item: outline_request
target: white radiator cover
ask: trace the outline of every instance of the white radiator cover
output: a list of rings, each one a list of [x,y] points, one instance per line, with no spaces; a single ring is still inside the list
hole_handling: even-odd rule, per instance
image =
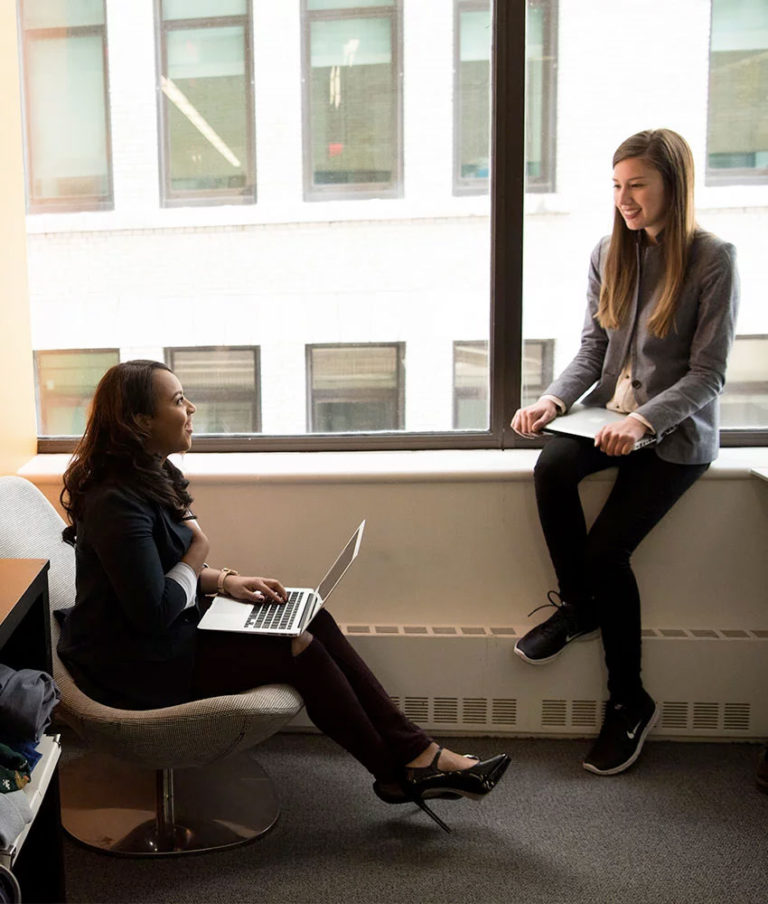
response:
[[[436,734],[587,737],[599,732],[606,693],[600,639],[572,643],[557,660],[542,666],[531,666],[512,653],[514,644],[528,626],[487,626],[342,625],[342,629],[408,717]],[[643,677],[645,686],[661,707],[661,716],[652,734],[657,737],[693,740],[754,740],[768,737],[768,629],[666,628],[643,629]],[[290,726],[305,729],[312,726],[303,710]]]

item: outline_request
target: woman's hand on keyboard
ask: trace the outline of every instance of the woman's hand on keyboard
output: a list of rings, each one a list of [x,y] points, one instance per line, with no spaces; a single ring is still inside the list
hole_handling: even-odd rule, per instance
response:
[[[230,573],[226,578],[225,590],[227,595],[235,599],[250,603],[269,602],[284,603],[287,598],[287,591],[277,579],[254,576],[247,576],[235,575]]]

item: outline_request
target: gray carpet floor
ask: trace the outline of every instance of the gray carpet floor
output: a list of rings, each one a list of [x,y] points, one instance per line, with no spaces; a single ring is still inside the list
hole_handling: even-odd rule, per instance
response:
[[[755,789],[754,774],[759,747],[745,744],[649,742],[641,760],[625,775],[608,778],[591,776],[579,764],[588,743],[574,740],[455,739],[450,747],[486,756],[506,749],[514,760],[502,783],[483,803],[436,801],[433,807],[454,829],[448,836],[414,806],[386,806],[372,795],[368,774],[324,736],[287,733],[273,737],[259,748],[259,759],[279,788],[282,811],[277,827],[257,842],[229,851],[155,860],[118,858],[94,852],[66,840],[65,859],[69,902],[90,902],[307,904],[425,902],[472,904],[567,904],[766,904],[768,900],[768,796]]]

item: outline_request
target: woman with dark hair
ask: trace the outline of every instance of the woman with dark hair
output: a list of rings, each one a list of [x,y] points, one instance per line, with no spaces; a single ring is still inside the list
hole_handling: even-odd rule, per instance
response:
[[[286,600],[285,588],[274,578],[240,576],[236,571],[207,567],[208,541],[191,511],[187,480],[167,457],[191,448],[193,404],[185,398],[179,379],[163,364],[152,361],[130,361],[112,367],[98,384],[85,432],[64,475],[62,502],[71,522],[62,535],[76,550],[76,602],[63,623],[58,652],[82,690],[105,705],[133,709],[162,707],[194,699],[236,693],[267,683],[288,683],[298,690],[314,723],[358,759],[373,774],[375,794],[388,803],[416,802],[444,827],[423,801],[432,798],[482,797],[495,786],[510,762],[505,754],[481,762],[440,747],[401,713],[341,632],[327,609],[321,609],[301,637],[287,638],[196,630],[205,596],[221,592],[246,603]]]
[[[693,215],[693,156],[683,137],[668,129],[639,132],[622,143],[613,156],[614,232],[597,244],[590,261],[587,309],[579,353],[537,402],[515,412],[511,426],[522,436],[534,436],[593,387],[584,404],[609,408],[626,416],[598,431],[593,440],[558,434],[547,441],[535,467],[534,478],[539,517],[560,588],[549,595],[556,612],[518,641],[514,651],[529,664],[549,663],[572,641],[601,633],[607,667],[609,699],[602,730],[582,765],[600,776],[621,773],[635,761],[658,715],[656,704],[641,683],[641,602],[629,559],[638,544],[718,455],[719,395],[724,385],[726,363],[733,336],[738,299],[735,247],[698,228]],[[611,467],[619,468],[611,494],[588,530],[577,487],[586,475]],[[650,436],[654,443],[635,451],[635,443]]]

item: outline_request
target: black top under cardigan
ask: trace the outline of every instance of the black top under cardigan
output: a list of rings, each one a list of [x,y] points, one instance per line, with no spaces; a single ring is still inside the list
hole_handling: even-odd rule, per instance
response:
[[[181,559],[191,544],[192,532],[184,523],[177,523],[168,509],[142,498],[126,488],[107,482],[88,491],[83,515],[76,525],[76,602],[63,623],[58,653],[83,691],[100,702],[121,708],[142,709],[172,705],[189,699],[196,646],[196,626],[201,614],[197,606],[186,608],[186,595],[180,584],[165,575]]]

